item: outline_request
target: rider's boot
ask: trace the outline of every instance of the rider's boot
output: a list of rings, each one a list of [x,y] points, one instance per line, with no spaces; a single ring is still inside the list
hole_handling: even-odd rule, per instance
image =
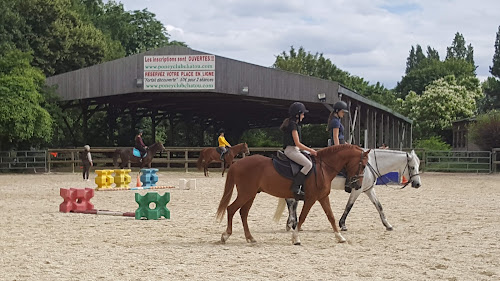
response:
[[[296,200],[304,200],[305,193],[304,192],[305,188],[304,184],[306,175],[305,175],[301,172],[300,172],[294,177],[293,182],[291,188],[292,191]]]
[[[224,157],[225,153],[223,151],[220,156],[220,160],[223,161],[224,161]]]

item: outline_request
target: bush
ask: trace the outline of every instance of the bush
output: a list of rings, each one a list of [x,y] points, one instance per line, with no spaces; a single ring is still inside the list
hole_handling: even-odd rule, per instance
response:
[[[480,115],[476,118],[476,122],[470,124],[468,130],[468,140],[478,145],[481,149],[490,151],[492,148],[496,148],[500,147],[500,111],[496,110],[493,110],[485,114]]]
[[[434,136],[427,139],[419,140],[415,141],[414,145],[415,147],[416,148],[428,150],[451,151],[451,146],[442,140],[438,137]]]

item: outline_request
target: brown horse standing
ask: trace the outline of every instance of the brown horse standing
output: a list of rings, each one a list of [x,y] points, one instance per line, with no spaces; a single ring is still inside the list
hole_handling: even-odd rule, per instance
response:
[[[239,209],[247,242],[256,242],[250,233],[247,220],[248,214],[257,193],[261,191],[280,198],[293,198],[293,194],[290,188],[292,181],[279,175],[275,170],[271,159],[261,155],[253,155],[242,159],[230,167],[227,175],[224,192],[217,211],[217,221],[221,221],[227,208],[227,216],[228,222],[226,231],[222,235],[221,240],[224,244],[232,233],[232,220],[235,212]],[[339,242],[346,242],[345,238],[339,232],[330,204],[329,195],[331,188],[331,182],[341,169],[345,166],[349,178],[355,177],[358,185],[360,185],[368,158],[369,151],[365,152],[357,146],[346,144],[321,149],[317,151],[316,164],[316,174],[312,174],[306,181],[305,200],[299,220],[299,224],[304,221],[314,202],[319,201],[334,231],[336,237]],[[292,243],[300,246],[297,225],[293,225]],[[229,206],[235,183],[238,193],[236,199]]]
[[[208,147],[210,148],[205,148],[201,151],[197,163],[197,167],[200,171],[203,167],[204,175],[208,177],[208,167],[210,163],[217,162],[222,162],[220,159],[220,154],[217,152],[215,147]],[[222,175],[223,176],[226,169],[228,167],[231,165],[235,156],[242,153],[249,155],[249,151],[247,143],[241,143],[231,147],[227,147],[228,151],[224,156],[224,165]]]
[[[113,158],[114,166],[118,166],[117,161],[118,157],[122,158],[119,167],[122,169],[127,165],[129,161],[132,163],[140,163],[140,158],[133,155],[133,148],[129,147],[130,148],[119,148],[114,151]],[[151,163],[156,153],[165,150],[164,145],[160,142],[156,142],[156,143],[148,147],[147,154],[143,159],[140,167],[141,169],[147,165],[151,169]]]

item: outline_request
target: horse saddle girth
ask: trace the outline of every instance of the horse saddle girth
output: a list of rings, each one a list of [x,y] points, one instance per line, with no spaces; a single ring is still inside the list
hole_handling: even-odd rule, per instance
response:
[[[133,148],[133,154],[135,157],[139,157],[140,159],[141,155],[140,152],[137,148]],[[143,157],[146,157],[147,153],[148,152],[146,152]]]
[[[276,171],[282,176],[289,179],[293,179],[296,174],[304,167],[291,160],[281,151],[278,151],[277,154],[272,156],[273,165]],[[302,152],[301,153],[305,156],[314,164],[310,172],[305,176],[308,177],[311,173],[311,171],[315,170],[315,162],[311,158],[310,154]]]

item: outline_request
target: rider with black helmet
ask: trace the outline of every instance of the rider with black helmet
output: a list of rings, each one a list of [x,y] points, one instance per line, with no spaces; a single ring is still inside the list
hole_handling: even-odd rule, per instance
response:
[[[293,161],[303,166],[299,173],[295,177],[291,186],[292,192],[296,195],[296,199],[303,199],[304,195],[304,182],[306,176],[312,168],[312,162],[299,151],[304,150],[309,151],[312,155],[316,156],[317,154],[315,150],[308,147],[301,143],[301,122],[308,111],[303,104],[299,102],[294,102],[289,108],[289,117],[284,120],[280,128],[284,133],[284,141],[283,146],[285,155]]]
[[[219,135],[218,139],[219,147],[221,150],[220,160],[223,161],[224,161],[224,156],[226,152],[227,154],[227,148],[225,147],[231,147],[231,146],[227,141],[224,136],[225,132],[225,130],[221,128],[219,131]]]
[[[329,145],[334,145],[345,144],[344,128],[340,120],[345,114],[348,110],[347,104],[343,101],[340,101],[334,104],[334,109],[330,114],[328,121],[328,125],[327,130],[329,131],[329,135],[331,140],[331,144]]]
[[[144,143],[142,139],[143,130],[142,129],[138,131],[138,133],[135,138],[135,148],[139,150],[140,152],[141,159],[140,160],[142,163],[142,159],[146,153],[148,148]]]

